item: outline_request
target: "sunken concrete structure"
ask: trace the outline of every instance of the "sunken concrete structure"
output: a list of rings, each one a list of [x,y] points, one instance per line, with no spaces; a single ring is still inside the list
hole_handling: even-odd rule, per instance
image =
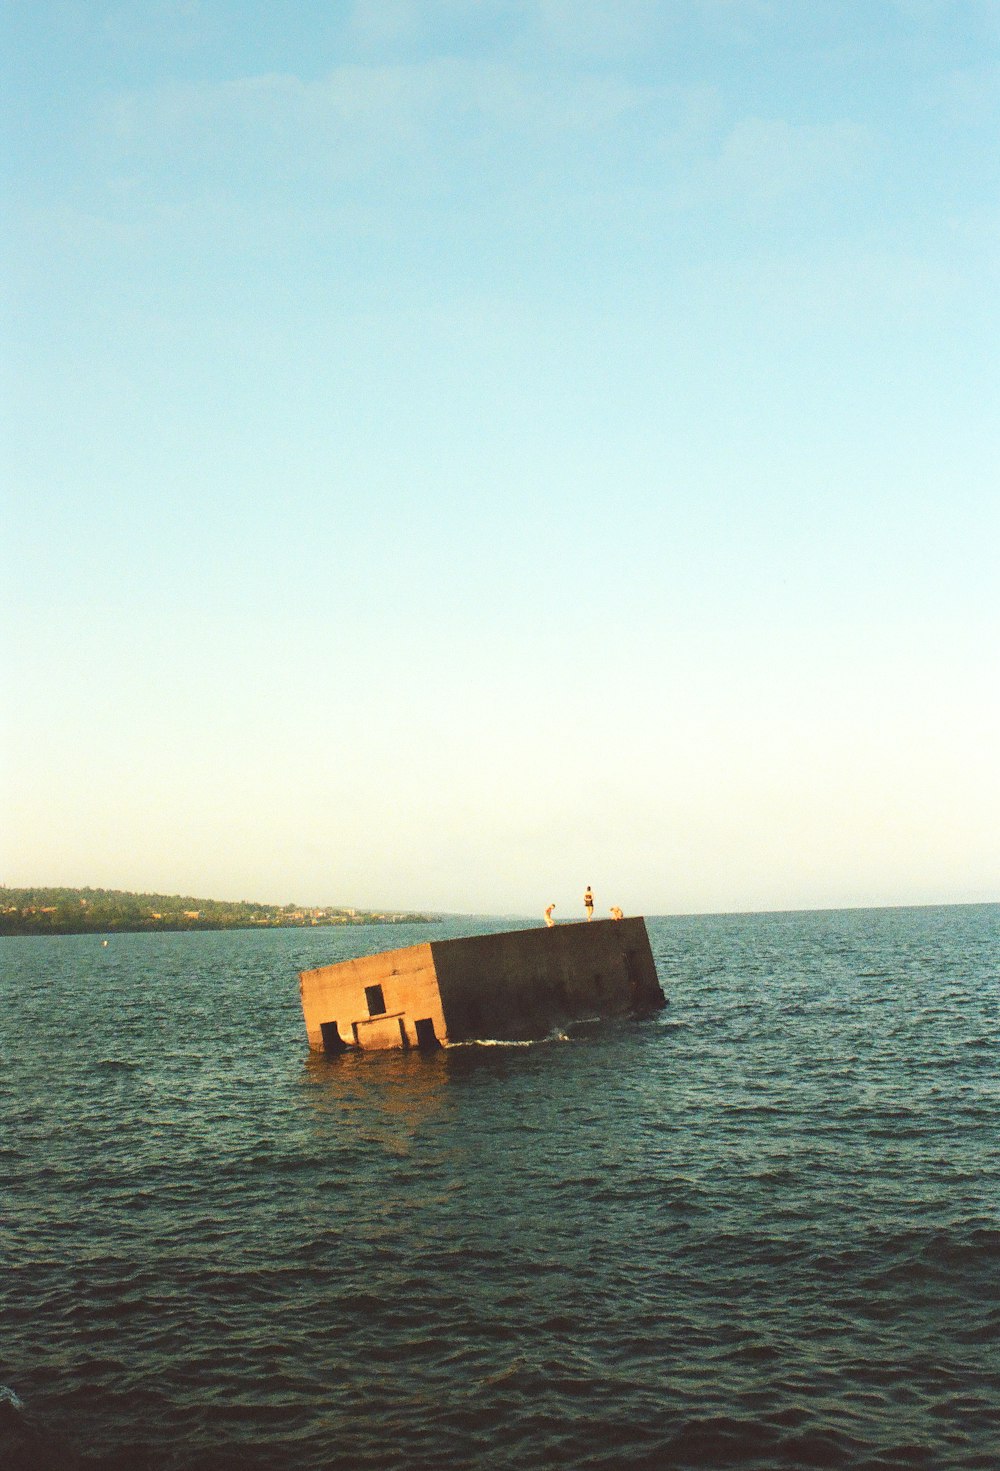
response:
[[[640,918],[587,922],[429,942],[300,973],[302,1002],[309,1045],[317,1051],[342,1052],[349,1048],[374,1049],[424,1048],[480,1040],[529,1040],[543,1037],[559,1026],[587,1019],[650,1013],[667,1004],[658,980],[644,920]]]

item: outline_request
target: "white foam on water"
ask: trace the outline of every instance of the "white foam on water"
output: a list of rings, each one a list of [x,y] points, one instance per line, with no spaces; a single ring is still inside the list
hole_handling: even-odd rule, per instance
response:
[[[566,1034],[560,1031],[555,1031],[542,1038],[523,1040],[485,1038],[465,1040],[448,1044],[449,1050],[454,1048],[469,1047],[527,1048],[545,1045],[552,1042],[567,1042],[571,1040]]]

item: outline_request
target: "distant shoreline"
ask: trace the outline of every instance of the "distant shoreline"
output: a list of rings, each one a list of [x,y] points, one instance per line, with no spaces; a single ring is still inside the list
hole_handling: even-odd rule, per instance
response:
[[[199,899],[192,896],[149,894],[97,889],[42,888],[20,889],[0,887],[0,937],[34,935],[59,935],[271,929],[284,928],[328,928],[370,925],[431,924],[437,916],[414,912],[363,910],[346,906],[310,906],[262,904],[250,901],[226,901]]]
[[[73,928],[52,925],[24,923],[11,926],[7,916],[0,916],[0,939],[29,936],[110,935],[115,934],[217,932],[238,930],[243,931],[261,931],[283,929],[339,928],[384,926],[397,926],[405,924],[435,924],[435,916],[408,914],[397,917],[358,919],[348,921],[284,922],[238,922],[170,923],[128,924],[99,927],[78,926]]]

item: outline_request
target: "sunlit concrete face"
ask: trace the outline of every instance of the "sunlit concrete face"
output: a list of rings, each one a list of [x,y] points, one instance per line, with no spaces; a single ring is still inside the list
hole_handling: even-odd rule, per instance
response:
[[[304,972],[300,974],[301,993],[309,1045],[316,1050],[337,1051],[338,1043],[375,1050],[417,1045],[416,1021],[430,1022],[435,1038],[444,1041],[446,1030],[431,944],[421,945],[353,960]]]
[[[452,1043],[481,1039],[528,1040],[546,1035],[555,1027],[580,1020],[654,1011],[664,1004],[643,918],[601,921],[438,941],[303,972],[299,975],[308,1042],[314,1050],[338,1051],[354,1046],[368,1051]]]

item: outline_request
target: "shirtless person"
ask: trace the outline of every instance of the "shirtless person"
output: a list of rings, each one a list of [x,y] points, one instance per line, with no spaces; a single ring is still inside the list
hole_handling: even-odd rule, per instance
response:
[[[591,921],[593,916],[594,906],[594,901],[592,891],[588,883],[584,897],[584,904],[586,912],[587,922]]]
[[[555,922],[552,916],[555,907],[554,903],[550,903],[544,911],[546,924],[549,927],[554,927]]]

